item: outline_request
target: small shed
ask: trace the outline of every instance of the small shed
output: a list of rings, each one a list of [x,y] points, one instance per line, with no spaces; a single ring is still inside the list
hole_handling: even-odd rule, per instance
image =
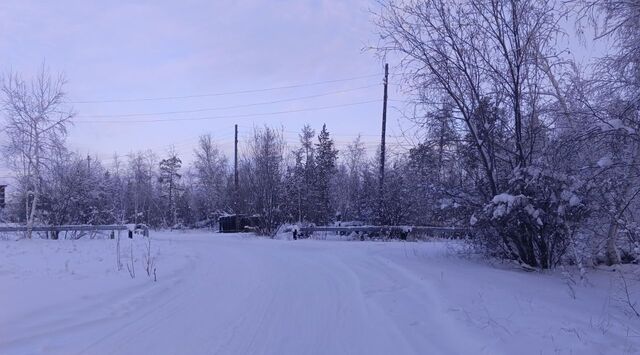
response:
[[[261,216],[257,215],[249,216],[247,215],[238,214],[234,215],[228,215],[220,217],[218,221],[219,223],[219,232],[224,233],[232,233],[245,232],[255,230],[261,228],[263,224]]]

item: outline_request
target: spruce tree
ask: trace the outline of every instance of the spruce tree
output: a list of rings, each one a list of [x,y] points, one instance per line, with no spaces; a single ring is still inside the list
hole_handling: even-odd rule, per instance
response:
[[[316,182],[315,186],[317,193],[317,213],[316,222],[324,224],[328,223],[331,219],[333,212],[333,208],[330,197],[330,186],[331,178],[335,172],[338,151],[334,148],[334,144],[326,127],[325,123],[318,137],[318,142],[316,146],[317,161]]]
[[[170,157],[161,161],[159,165],[160,173],[159,181],[166,190],[167,203],[168,211],[170,215],[172,226],[177,225],[176,194],[178,187],[178,183],[181,176],[179,173],[182,163],[175,153],[170,153]]]

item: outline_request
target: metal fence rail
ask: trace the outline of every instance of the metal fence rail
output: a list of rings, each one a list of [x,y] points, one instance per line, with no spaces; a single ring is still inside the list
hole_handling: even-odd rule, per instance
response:
[[[464,236],[471,232],[471,228],[455,227],[423,226],[337,226],[316,226],[312,227],[303,227],[298,230],[303,235],[309,235],[315,232],[326,232],[349,233],[353,232],[367,234],[393,234],[403,236],[413,236],[423,234],[428,234],[440,236]]]
[[[72,231],[93,231],[112,230],[117,231],[128,230],[128,227],[125,225],[61,225],[57,226],[33,226],[31,230],[35,232],[49,232]],[[29,227],[22,225],[18,226],[0,226],[0,232],[14,232],[27,231]]]
[[[34,226],[30,229],[34,232],[52,232],[57,238],[57,233],[70,231],[85,232],[108,231],[129,231],[129,237],[131,238],[134,230],[126,225],[58,225],[56,226]],[[5,232],[24,232],[28,231],[28,227],[25,225],[21,225],[17,226],[0,226],[0,233]],[[141,229],[146,237],[149,235],[149,229],[145,226],[141,226],[133,229]]]

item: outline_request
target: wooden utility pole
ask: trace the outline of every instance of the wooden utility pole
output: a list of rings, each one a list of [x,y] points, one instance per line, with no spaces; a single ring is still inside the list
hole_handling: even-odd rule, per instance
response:
[[[238,197],[239,191],[238,168],[238,126],[236,123],[235,128],[234,153],[234,190],[235,194],[236,214],[239,204]]]
[[[380,221],[382,222],[383,217],[384,213],[384,188],[385,166],[385,154],[386,148],[385,144],[386,134],[386,120],[388,92],[388,64],[385,64],[384,89],[383,101],[382,122],[381,138],[380,159],[380,165],[379,188],[379,205]]]
[[[235,124],[235,128],[234,151],[234,203],[235,207],[234,209],[235,219],[235,224],[236,232],[240,230],[239,209],[239,190],[238,167],[238,126],[239,125]]]

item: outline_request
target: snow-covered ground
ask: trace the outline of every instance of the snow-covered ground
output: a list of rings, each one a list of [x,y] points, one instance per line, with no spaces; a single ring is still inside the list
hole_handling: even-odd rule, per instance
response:
[[[245,235],[223,235],[211,233],[152,232],[151,254],[154,258],[157,282],[144,269],[147,246],[143,238],[121,240],[122,270],[117,271],[115,240],[40,240],[0,241],[0,354],[475,354],[619,354],[640,352],[640,322],[623,303],[618,273],[607,271],[591,272],[585,285],[560,274],[527,273],[504,266],[491,266],[452,254],[452,245],[442,242],[408,243],[396,242],[382,243],[303,240],[295,241],[262,239]],[[127,268],[133,250],[136,278],[132,278]],[[632,297],[640,295],[637,284],[632,282]]]

